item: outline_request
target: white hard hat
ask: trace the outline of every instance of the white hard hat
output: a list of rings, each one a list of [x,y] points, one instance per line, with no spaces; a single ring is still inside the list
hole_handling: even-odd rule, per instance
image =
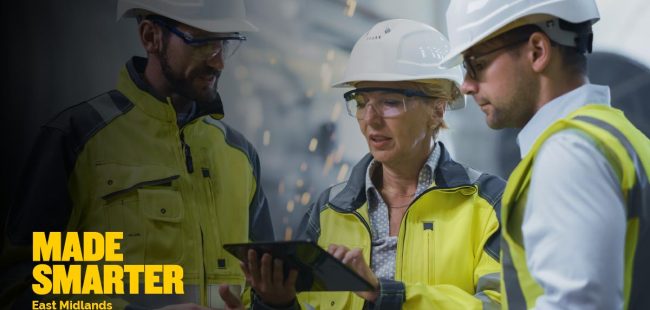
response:
[[[541,17],[546,16],[546,20],[557,18],[575,24],[587,22],[594,23],[599,20],[599,14],[597,6],[594,0],[452,0],[446,14],[450,43],[452,47],[451,52],[446,56],[441,65],[446,66],[453,66],[460,63],[463,52],[510,24],[525,17]],[[531,19],[531,23],[539,25],[552,40],[564,45],[575,46],[574,39],[577,36],[569,31],[563,31],[558,23],[551,23],[547,24],[540,20]],[[567,38],[567,33],[572,37]]]
[[[145,13],[151,13],[163,16],[193,27],[210,32],[236,32],[257,31],[257,28],[246,19],[245,9],[243,0],[195,0],[191,1],[185,0],[118,0],[117,5],[117,16],[118,20],[124,17],[133,17]]]
[[[333,87],[354,87],[355,82],[368,81],[407,81],[424,82],[436,79],[445,79],[453,81],[459,90],[462,83],[463,74],[460,67],[446,69],[439,67],[439,63],[449,51],[449,44],[445,36],[431,26],[415,21],[403,19],[394,19],[381,22],[374,26],[357,41],[353,48],[342,80],[334,84]],[[457,100],[449,103],[449,109],[459,109],[465,106],[464,96],[460,96]]]

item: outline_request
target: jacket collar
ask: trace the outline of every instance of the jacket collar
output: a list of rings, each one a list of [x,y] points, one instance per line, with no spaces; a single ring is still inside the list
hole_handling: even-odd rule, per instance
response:
[[[349,178],[341,192],[337,194],[329,199],[329,204],[338,209],[352,211],[358,209],[366,202],[365,179],[367,169],[373,158],[370,153],[364,156],[354,167]],[[470,179],[464,166],[454,161],[449,154],[442,142],[438,142],[438,146],[442,149],[439,161],[434,173],[436,188],[453,188],[465,185],[470,185]]]
[[[117,89],[139,108],[148,114],[158,119],[172,121],[176,122],[176,114],[171,104],[171,98],[166,98],[156,93],[152,87],[142,78],[147,61],[147,58],[138,57],[134,57],[126,63],[126,64],[120,72],[118,80]],[[210,115],[217,119],[222,119],[224,115],[223,104],[218,93],[217,98],[211,102],[197,102],[197,109],[194,119],[206,115]]]

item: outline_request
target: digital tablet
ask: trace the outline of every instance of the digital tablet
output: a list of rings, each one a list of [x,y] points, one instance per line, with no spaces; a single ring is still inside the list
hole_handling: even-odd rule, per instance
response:
[[[229,244],[222,245],[226,250],[243,262],[247,263],[247,253],[249,249],[255,249],[260,259],[264,253],[268,253],[274,258],[281,259],[284,263],[285,278],[290,269],[295,269],[299,272],[296,284],[296,291],[370,291],[374,290],[373,286],[347,266],[314,243],[307,241],[278,241],[272,242]]]

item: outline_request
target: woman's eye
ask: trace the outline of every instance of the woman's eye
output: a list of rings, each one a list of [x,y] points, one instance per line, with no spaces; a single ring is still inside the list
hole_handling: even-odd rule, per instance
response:
[[[388,99],[383,101],[383,105],[387,106],[392,107],[398,106],[402,104],[402,102],[403,101],[399,100]]]

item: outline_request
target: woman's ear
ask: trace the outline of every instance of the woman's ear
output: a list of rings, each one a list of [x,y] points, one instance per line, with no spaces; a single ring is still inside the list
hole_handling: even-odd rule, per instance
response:
[[[446,110],[446,108],[448,104],[448,100],[444,99],[438,99],[440,100],[436,100],[434,104],[434,116],[437,118],[442,119]]]
[[[139,34],[141,43],[148,54],[158,54],[162,49],[162,31],[157,27],[153,21],[149,20],[143,20],[139,25]]]
[[[447,100],[441,99],[436,99],[432,102],[434,103],[430,105],[431,114],[430,115],[430,126],[433,130],[434,129],[439,126],[443,121],[444,115],[446,108],[447,104]]]

